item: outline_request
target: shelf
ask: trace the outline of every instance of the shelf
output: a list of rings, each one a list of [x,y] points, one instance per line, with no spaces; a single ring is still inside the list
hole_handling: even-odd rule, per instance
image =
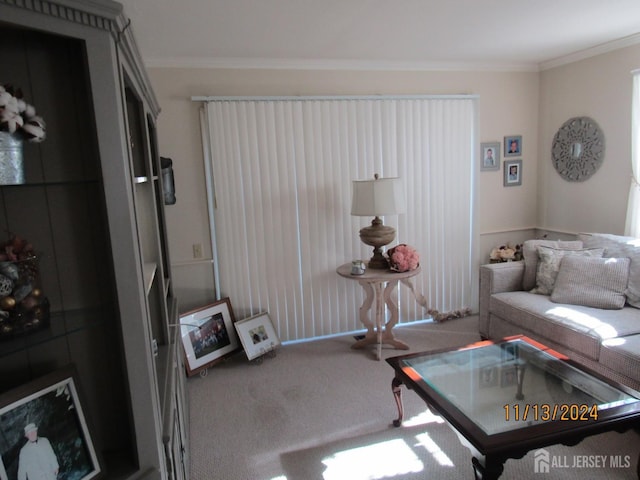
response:
[[[5,185],[0,185],[0,188],[5,189],[13,188],[22,189],[26,188],[35,187],[39,188],[44,187],[69,186],[97,184],[101,181],[98,179],[75,179],[71,180],[44,181],[34,182],[27,182],[23,184]]]
[[[110,313],[104,310],[95,308],[96,309],[86,309],[61,312],[54,312],[50,314],[50,326],[36,331],[13,338],[4,340],[0,340],[0,358],[46,343],[58,338],[64,337],[72,333],[86,329],[100,324],[106,321],[111,317]]]
[[[153,262],[148,262],[143,265],[143,270],[145,289],[145,293],[148,295],[151,290],[157,269],[157,263]]]
[[[123,480],[130,479],[136,473],[137,469],[135,465],[127,455],[123,455],[123,453],[118,451],[114,452],[103,452],[104,469],[110,480]]]
[[[171,279],[167,277],[165,277],[165,290],[164,294],[165,298],[169,297],[170,293],[170,289]]]
[[[162,428],[163,441],[166,443],[168,438],[170,438],[173,424],[173,417],[175,409],[175,378],[177,367],[175,357],[176,337],[175,333],[170,334],[171,340],[169,344],[159,348],[159,354],[157,360],[157,370],[158,378],[163,380],[159,386],[159,397],[161,402]]]
[[[159,397],[161,401],[161,409],[163,421],[163,439],[166,444],[170,438],[172,433],[175,411],[176,381],[176,375],[182,375],[185,373],[179,369],[178,355],[182,352],[179,342],[181,342],[180,331],[180,327],[176,324],[169,324],[169,343],[159,347],[156,363],[157,373],[158,378],[162,380],[159,385]],[[169,307],[170,313],[170,318],[177,322],[177,301],[171,298]]]

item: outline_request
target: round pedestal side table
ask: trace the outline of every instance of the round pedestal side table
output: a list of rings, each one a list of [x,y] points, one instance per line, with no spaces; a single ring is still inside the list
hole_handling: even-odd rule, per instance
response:
[[[342,277],[359,282],[365,293],[365,299],[359,310],[360,321],[365,325],[367,331],[363,339],[357,341],[351,346],[356,350],[372,344],[377,345],[376,359],[381,360],[382,344],[389,344],[397,349],[408,350],[409,346],[405,343],[395,338],[393,334],[393,328],[398,323],[399,317],[398,306],[392,294],[399,282],[405,284],[413,291],[413,287],[410,282],[410,278],[418,275],[421,271],[420,267],[414,270],[406,272],[395,272],[389,269],[367,269],[363,275],[355,275],[351,274],[352,263],[350,262],[337,267],[337,273]],[[390,313],[388,321],[384,324],[385,312],[385,304]],[[375,300],[374,320],[371,319],[370,312]]]

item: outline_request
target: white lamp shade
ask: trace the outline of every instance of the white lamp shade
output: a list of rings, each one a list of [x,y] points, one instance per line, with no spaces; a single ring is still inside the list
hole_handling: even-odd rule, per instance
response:
[[[359,180],[353,181],[353,190],[351,215],[358,216],[375,216],[392,215],[404,213],[406,206],[405,197],[401,182],[399,178],[379,178],[374,180]]]

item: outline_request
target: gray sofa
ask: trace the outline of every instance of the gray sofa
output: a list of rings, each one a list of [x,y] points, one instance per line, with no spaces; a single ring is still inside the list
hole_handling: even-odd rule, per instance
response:
[[[523,246],[524,261],[488,264],[480,266],[479,331],[483,338],[495,339],[518,334],[524,334],[567,356],[577,362],[613,380],[640,391],[640,240],[605,234],[580,234],[575,242],[536,240],[526,241]],[[549,273],[552,278],[551,285],[544,285]]]

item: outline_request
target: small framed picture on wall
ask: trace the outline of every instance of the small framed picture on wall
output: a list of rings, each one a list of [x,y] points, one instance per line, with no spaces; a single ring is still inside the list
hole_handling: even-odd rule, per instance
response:
[[[504,136],[504,157],[514,157],[522,155],[522,135],[513,135],[509,136]]]
[[[482,143],[481,146],[480,156],[481,160],[481,170],[483,171],[500,170],[500,142],[491,142],[489,143]]]
[[[522,160],[505,160],[503,169],[504,179],[503,186],[517,186],[522,185]]]

